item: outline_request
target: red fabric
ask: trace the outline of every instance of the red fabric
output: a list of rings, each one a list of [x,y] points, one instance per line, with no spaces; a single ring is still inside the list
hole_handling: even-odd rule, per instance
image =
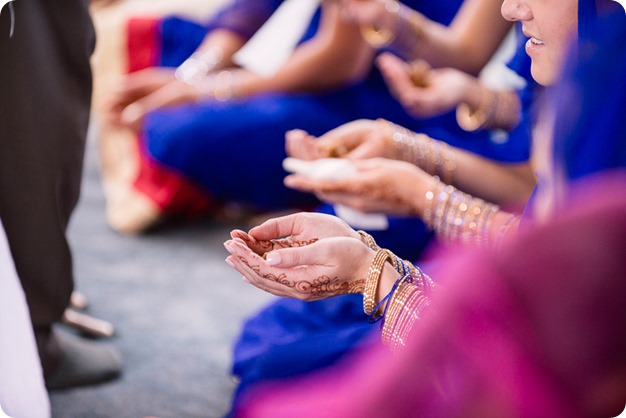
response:
[[[144,194],[157,204],[163,211],[169,214],[190,217],[195,217],[207,212],[212,206],[212,200],[208,193],[188,180],[178,173],[158,163],[147,152],[139,135],[137,137],[139,161],[139,172],[133,184],[136,189]],[[131,73],[139,70],[158,65],[161,52],[160,33],[160,20],[153,18],[131,18],[128,24],[128,72]]]

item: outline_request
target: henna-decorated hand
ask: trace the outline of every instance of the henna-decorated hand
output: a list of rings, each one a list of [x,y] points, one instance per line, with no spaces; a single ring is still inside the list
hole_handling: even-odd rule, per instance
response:
[[[380,213],[423,216],[424,194],[432,187],[433,179],[430,175],[414,165],[406,162],[377,158],[378,159],[360,160],[354,162],[359,174],[340,180],[321,180],[313,179],[297,174],[288,175],[285,179],[285,184],[295,189],[315,193],[320,199],[328,202],[342,204],[365,213]]]
[[[275,250],[268,254],[266,259],[250,249],[242,239],[238,238],[224,242],[224,245],[231,255],[225,260],[243,275],[244,279],[260,289],[278,296],[295,298],[311,301],[349,293],[363,293],[365,280],[374,252],[358,239],[343,237],[324,238],[311,244],[298,247],[292,247]]]
[[[242,240],[252,251],[261,256],[270,251],[277,249],[293,247],[300,247],[314,243],[320,239],[332,237],[344,237],[361,239],[360,235],[338,217],[326,214],[302,212],[277,218],[271,219],[252,229],[247,233],[240,230],[231,231],[231,238]]]

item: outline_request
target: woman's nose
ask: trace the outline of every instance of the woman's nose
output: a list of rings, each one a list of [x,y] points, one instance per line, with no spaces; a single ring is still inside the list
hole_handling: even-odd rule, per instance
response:
[[[501,13],[504,18],[509,21],[527,21],[532,18],[532,14],[531,9],[525,0],[504,0],[501,7]]]

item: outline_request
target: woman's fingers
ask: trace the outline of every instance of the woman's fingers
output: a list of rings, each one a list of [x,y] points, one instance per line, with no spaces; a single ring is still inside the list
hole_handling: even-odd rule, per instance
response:
[[[318,145],[316,139],[305,131],[299,129],[295,129],[287,132],[285,137],[286,141],[285,143],[287,155],[296,158],[304,160],[313,160],[327,156],[323,154]]]
[[[249,248],[256,253],[261,256],[267,252],[272,250],[275,246],[273,240],[258,240],[252,236],[245,232],[240,230],[235,230],[230,233],[232,240],[237,238],[244,241]]]

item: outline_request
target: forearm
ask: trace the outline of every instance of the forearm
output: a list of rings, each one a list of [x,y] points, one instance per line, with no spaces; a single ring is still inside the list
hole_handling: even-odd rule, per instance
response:
[[[393,0],[388,0],[386,4],[387,28],[392,34],[387,42],[382,42],[375,46],[390,48],[407,60],[420,58],[426,60],[434,67],[454,67],[475,75],[484,67],[501,43],[512,24],[503,19],[500,13],[501,0],[467,0],[461,7],[450,26],[445,26],[430,20],[418,12],[403,6],[398,7]]]
[[[287,62],[273,75],[269,77],[262,77],[251,74],[247,74],[237,82],[236,90],[243,96],[269,91],[293,92],[298,91],[322,91],[349,84],[365,77],[370,70],[373,57],[373,50],[362,40],[358,27],[353,23],[347,22],[340,16],[336,6],[331,3],[324,3],[322,21],[315,37],[297,47]]]
[[[439,176],[444,183],[453,185],[461,189],[492,202],[500,204],[524,204],[527,200],[535,185],[535,178],[528,162],[516,164],[503,163],[492,160],[462,149],[449,146],[445,142],[436,140],[423,134],[417,134],[397,125],[384,121],[380,121],[385,134],[389,157],[410,162],[417,165],[429,174]]]
[[[525,205],[535,187],[536,179],[531,169],[529,162],[515,163],[501,163],[458,148],[453,148],[456,170],[453,185],[458,188],[488,201],[503,205],[517,207]]]

